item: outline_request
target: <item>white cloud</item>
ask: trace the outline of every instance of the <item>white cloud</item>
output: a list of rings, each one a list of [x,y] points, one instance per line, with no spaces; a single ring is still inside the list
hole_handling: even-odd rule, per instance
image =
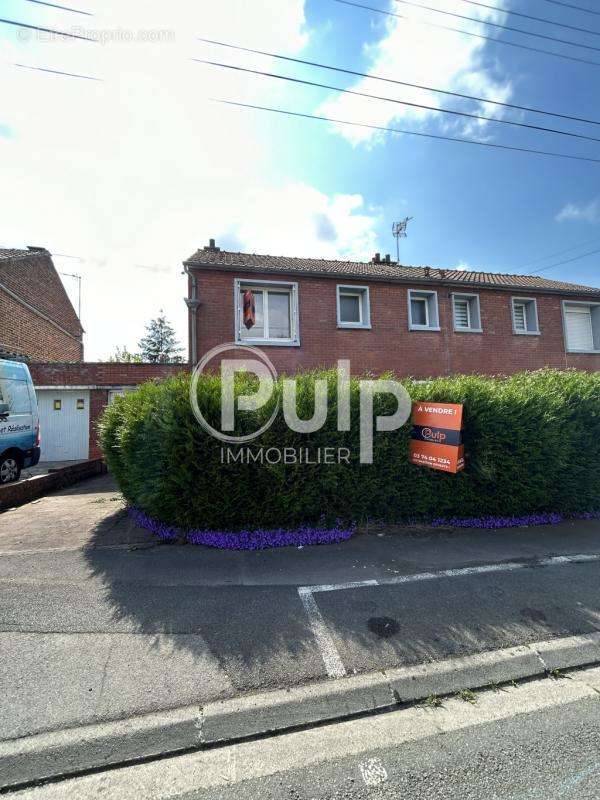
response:
[[[450,19],[425,11],[409,11],[390,0],[390,11],[410,14],[411,21],[388,16],[381,27],[383,37],[366,49],[369,65],[367,73],[460,93],[486,97],[506,102],[512,93],[511,84],[506,80],[497,80],[489,69],[482,66],[482,54],[485,40],[417,24],[416,19],[451,25]],[[464,133],[480,133],[485,123],[387,102],[340,94],[321,104],[318,114],[334,118],[358,121],[381,126],[389,126],[395,121],[410,122],[415,131],[433,118],[445,130],[458,127]],[[499,107],[483,103],[476,103],[429,92],[362,78],[348,89],[439,108],[443,107],[488,115],[503,116]],[[352,143],[375,143],[387,134],[367,129],[334,124],[334,128]],[[467,14],[481,20],[501,22],[505,15],[495,10],[469,7]],[[441,9],[466,14],[465,5],[458,0],[442,0],[435,5]],[[481,23],[456,20],[456,27],[473,32],[490,33]]]
[[[578,220],[593,223],[600,223],[600,198],[595,198],[586,205],[579,205],[571,203],[565,205],[558,213],[555,218],[559,223],[568,220]]]
[[[219,52],[195,41],[196,35],[238,41],[274,50],[286,43],[288,52],[298,52],[307,42],[303,0],[234,0],[224,3],[149,4],[143,0],[103,0],[96,17],[83,22],[90,27],[119,32],[106,44],[30,41],[0,40],[0,83],[3,87],[0,150],[2,245],[43,245],[56,252],[84,259],[54,258],[58,269],[83,275],[83,315],[87,359],[107,358],[117,344],[134,349],[147,321],[163,308],[175,325],[182,342],[187,345],[186,282],[181,275],[181,261],[212,238],[228,237],[245,249],[286,254],[367,256],[375,249],[374,214],[363,209],[361,196],[328,196],[305,184],[283,182],[272,163],[268,123],[262,116],[209,103],[207,97],[231,96],[250,102],[277,102],[283,89],[274,84],[192,63],[189,56],[212,57]],[[17,69],[12,61],[104,77],[102,84]],[[58,28],[74,17],[49,10],[39,12],[38,24]],[[141,23],[145,31],[165,31],[159,42],[122,41],[129,35],[137,36]],[[223,60],[253,65],[252,56],[230,56]],[[67,289],[76,295],[76,281],[64,277]]]
[[[467,271],[471,270],[471,268],[469,264],[461,260],[458,264],[453,267],[454,270],[463,271]]]

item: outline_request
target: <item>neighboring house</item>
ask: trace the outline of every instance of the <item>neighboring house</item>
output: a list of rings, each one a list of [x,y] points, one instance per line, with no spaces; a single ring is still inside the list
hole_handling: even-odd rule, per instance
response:
[[[183,263],[188,275],[189,341],[190,360],[195,363],[211,348],[229,341],[264,347],[279,372],[336,364],[337,359],[350,358],[352,373],[393,371],[400,376],[426,377],[457,373],[506,374],[548,366],[600,371],[600,289],[532,276],[401,266],[377,255],[368,263],[223,252],[212,242]],[[249,288],[253,292],[256,309],[256,324],[248,331],[243,323],[242,297]]]
[[[43,248],[30,247],[25,250],[11,249],[0,249],[0,352],[36,361],[57,362],[79,362],[83,360],[82,327],[52,261],[50,253]]]

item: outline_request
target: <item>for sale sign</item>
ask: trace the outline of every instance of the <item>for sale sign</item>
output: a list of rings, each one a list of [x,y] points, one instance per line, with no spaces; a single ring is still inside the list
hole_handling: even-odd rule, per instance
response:
[[[455,474],[465,468],[464,447],[462,443],[463,406],[459,404],[421,402],[413,404],[412,420],[413,424],[409,456],[412,463]]]

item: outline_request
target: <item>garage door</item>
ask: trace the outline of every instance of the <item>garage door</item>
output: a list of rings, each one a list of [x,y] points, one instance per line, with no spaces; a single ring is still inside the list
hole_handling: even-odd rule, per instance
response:
[[[40,417],[41,439],[41,461],[62,461],[86,459],[89,457],[89,391],[77,390],[49,390],[45,389],[36,391]]]

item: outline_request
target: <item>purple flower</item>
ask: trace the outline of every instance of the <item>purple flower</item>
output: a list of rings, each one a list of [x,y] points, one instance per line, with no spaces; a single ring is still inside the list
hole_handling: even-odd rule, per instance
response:
[[[339,519],[333,528],[327,528],[322,525],[318,527],[305,525],[292,529],[281,528],[270,530],[261,529],[253,530],[244,530],[237,532],[213,530],[194,530],[184,531],[161,522],[130,506],[128,513],[132,520],[138,525],[150,531],[164,541],[184,539],[190,543],[223,549],[240,550],[256,550],[276,547],[327,544],[348,540],[356,531],[356,524],[344,525]]]

